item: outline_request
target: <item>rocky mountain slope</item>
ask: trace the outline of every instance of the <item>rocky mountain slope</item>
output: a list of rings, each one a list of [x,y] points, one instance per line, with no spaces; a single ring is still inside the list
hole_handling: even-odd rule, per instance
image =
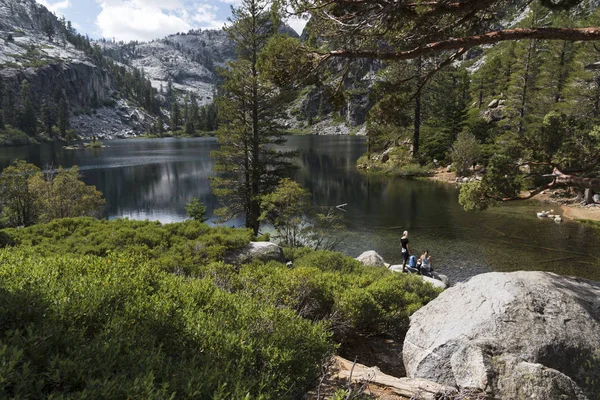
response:
[[[223,30],[193,30],[187,33],[178,33],[159,40],[143,43],[134,42],[128,43],[104,41],[99,42],[105,55],[117,61],[144,71],[146,76],[152,83],[153,87],[162,93],[166,92],[169,85],[176,91],[180,102],[188,95],[194,95],[201,106],[213,102],[220,80],[217,69],[236,57],[234,47]],[[358,131],[365,121],[367,111],[372,106],[367,93],[375,78],[375,71],[380,68],[379,62],[356,62],[356,67],[345,86],[352,87],[354,93],[342,104],[334,104],[324,86],[310,86],[301,91],[297,99],[289,106],[287,124],[290,130],[316,134],[347,134]],[[285,24],[279,32],[298,38],[298,34]]]
[[[236,55],[234,46],[223,30],[198,30],[174,34],[167,37],[149,42],[142,42],[118,43],[100,40],[99,44],[102,48],[105,55],[117,61],[142,70],[150,81],[155,89],[165,91],[171,80],[173,89],[183,95],[194,94],[201,106],[213,102],[219,80],[217,69],[225,66],[226,62],[235,59]],[[299,37],[294,30],[285,24],[279,32],[295,37]]]
[[[0,79],[5,95],[14,100],[17,105],[21,102],[20,91],[23,81],[27,80],[30,86],[35,109],[40,111],[43,103],[56,103],[56,99],[64,96],[68,104],[71,126],[79,136],[86,137],[97,136],[101,137],[130,136],[137,133],[142,133],[153,120],[150,115],[120,93],[117,89],[114,74],[72,43],[68,34],[65,23],[60,21],[44,7],[31,0],[0,0]],[[72,37],[76,37],[74,31],[70,30]]]
[[[143,70],[155,89],[165,91],[171,80],[174,89],[180,93],[194,94],[201,105],[211,103],[214,99],[214,95],[219,79],[216,73],[216,68],[235,58],[234,48],[224,31],[210,30],[203,31],[199,30],[183,34],[171,35],[163,39],[142,43],[132,42],[127,44],[102,41],[99,43],[103,49],[105,55],[125,64]]]

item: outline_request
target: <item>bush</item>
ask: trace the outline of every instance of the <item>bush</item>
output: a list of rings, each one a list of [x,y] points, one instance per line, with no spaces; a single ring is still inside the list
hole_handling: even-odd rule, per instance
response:
[[[186,214],[195,221],[204,222],[207,220],[206,215],[206,206],[196,198],[192,198],[186,205]]]
[[[261,301],[275,306],[293,309],[302,316],[313,321],[326,320],[331,326],[336,340],[344,342],[357,335],[388,335],[399,339],[403,337],[408,327],[409,316],[438,295],[439,291],[429,284],[424,284],[420,277],[403,274],[394,273],[384,268],[366,267],[354,259],[334,252],[309,250],[294,262],[294,268],[290,270],[282,264],[273,262],[266,265],[255,263],[244,266],[240,271],[240,280],[235,283],[235,291],[245,292]]]
[[[27,136],[27,134],[20,130],[9,126],[7,126],[3,129],[0,129],[0,146],[13,146],[26,145],[34,142]]]
[[[30,247],[38,254],[49,256],[55,254],[88,255],[106,256],[111,252],[131,251],[157,261],[164,270],[192,275],[199,271],[199,267],[222,260],[227,252],[244,247],[250,242],[253,233],[248,230],[223,227],[211,228],[204,224],[192,220],[179,223],[163,225],[157,222],[121,220],[109,221],[90,218],[57,219],[47,224],[36,225],[25,229],[10,229],[4,230],[17,245]]]
[[[6,250],[0,250],[0,320],[0,370],[3,397],[18,398],[76,397],[81,398],[143,398],[147,399],[182,398],[297,398],[313,384],[321,365],[334,349],[324,324],[308,322],[289,310],[262,304],[244,295],[223,292],[206,279],[187,279],[166,273],[136,256],[111,256],[107,258],[84,256],[39,257],[26,250]]]
[[[481,155],[481,146],[475,136],[468,132],[461,132],[452,147],[450,155],[453,162],[453,166],[459,176],[463,176]]]
[[[90,218],[58,219],[43,225],[0,231],[0,245],[15,246],[0,251],[0,357],[0,373],[5,397],[43,398],[53,396],[100,398],[246,398],[298,398],[316,379],[320,366],[335,348],[333,340],[343,343],[360,335],[387,335],[401,340],[407,329],[409,316],[441,292],[416,276],[394,273],[385,268],[366,267],[356,260],[334,252],[303,248],[285,251],[295,256],[293,269],[274,261],[265,263],[257,260],[237,268],[222,262],[226,253],[246,246],[253,235],[251,230],[221,227],[213,228],[194,220],[164,225],[157,222],[120,220],[107,221]]]
[[[294,262],[294,266],[299,267],[312,267],[320,269],[322,271],[336,271],[344,273],[350,273],[364,268],[360,262],[352,258],[348,257],[336,252],[324,250],[320,250],[316,251],[311,251],[299,258]]]

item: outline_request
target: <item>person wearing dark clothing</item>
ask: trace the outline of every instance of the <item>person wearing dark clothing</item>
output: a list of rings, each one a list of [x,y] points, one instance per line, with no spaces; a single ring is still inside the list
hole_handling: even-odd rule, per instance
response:
[[[401,241],[401,247],[403,263],[403,271],[407,270],[406,269],[406,265],[408,261],[410,254],[409,248],[408,246],[409,242],[408,237],[408,231],[404,231],[400,243]]]

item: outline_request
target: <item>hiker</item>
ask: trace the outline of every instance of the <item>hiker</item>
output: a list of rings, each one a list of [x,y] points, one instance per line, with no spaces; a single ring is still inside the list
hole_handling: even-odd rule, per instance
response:
[[[409,243],[408,236],[408,231],[404,231],[400,243],[401,241],[401,247],[403,263],[402,265],[404,270],[406,269],[406,265],[409,259],[410,254],[408,244]]]
[[[419,259],[420,266],[419,267],[420,274],[426,276],[433,277],[433,274],[432,259],[427,250],[426,249]]]

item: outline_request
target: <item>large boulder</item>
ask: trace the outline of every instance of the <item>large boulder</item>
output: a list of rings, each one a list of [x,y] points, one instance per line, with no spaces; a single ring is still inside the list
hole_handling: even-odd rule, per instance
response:
[[[249,262],[255,259],[263,261],[273,261],[285,262],[285,258],[281,247],[271,242],[250,242],[247,246],[226,257],[227,262],[235,264],[241,264]]]
[[[365,251],[355,259],[362,263],[366,266],[379,267],[386,267],[390,264],[386,264],[383,258],[375,251]]]
[[[434,300],[414,314],[403,346],[403,358],[408,377],[428,379],[446,385],[485,391],[495,398],[508,399],[597,399],[600,394],[600,290],[600,283],[583,279],[564,277],[552,273],[519,271],[511,273],[490,273],[480,275],[446,290]]]

